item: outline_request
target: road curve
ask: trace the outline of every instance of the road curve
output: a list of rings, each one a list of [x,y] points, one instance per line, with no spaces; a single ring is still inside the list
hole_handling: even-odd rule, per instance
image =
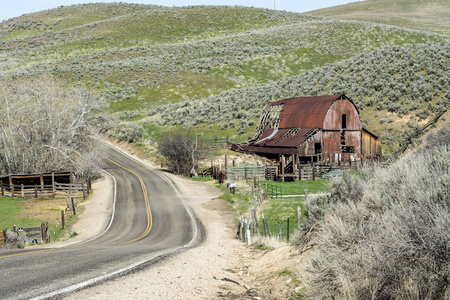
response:
[[[161,258],[194,246],[201,242],[204,236],[201,224],[183,201],[175,187],[164,174],[142,164],[112,147],[107,146],[105,151],[104,169],[117,179],[115,212],[110,226],[101,236],[87,242],[56,249],[38,249],[33,247],[22,250],[0,250],[0,299],[41,299],[54,298],[74,291],[146,266]]]

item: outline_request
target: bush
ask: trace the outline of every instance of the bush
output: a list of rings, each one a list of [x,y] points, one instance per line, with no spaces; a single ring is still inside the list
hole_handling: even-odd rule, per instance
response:
[[[184,134],[178,132],[174,132],[167,134],[163,137],[158,146],[159,151],[165,158],[171,172],[188,176],[188,175],[192,175],[196,176],[196,170],[199,157],[203,150],[199,145],[195,137],[191,134]]]
[[[448,201],[450,197],[450,150],[444,147],[430,153],[430,151],[396,162],[387,169],[366,170],[357,175],[345,176],[332,182],[330,189],[332,195],[320,201],[324,201],[325,211],[324,221],[318,223],[317,212],[318,201],[307,203],[308,214],[312,216],[310,221],[320,225],[320,229],[314,239],[318,256],[312,263],[311,276],[307,283],[308,296],[312,299],[450,299],[450,207]]]

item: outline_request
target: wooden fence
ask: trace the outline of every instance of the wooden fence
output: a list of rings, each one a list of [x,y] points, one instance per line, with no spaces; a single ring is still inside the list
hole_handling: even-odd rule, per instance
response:
[[[6,230],[4,231],[0,231],[0,249],[2,248],[4,241],[4,239],[6,235]]]
[[[34,198],[43,197],[48,197],[65,196],[69,195],[71,197],[83,197],[84,200],[89,193],[91,188],[91,183],[89,179],[86,183],[76,184],[70,184],[56,183],[56,181],[54,185],[23,185],[25,184],[17,185],[6,185],[0,182],[0,196],[7,196],[23,198],[36,197]]]
[[[232,144],[232,140],[227,136],[226,138],[218,138],[218,137],[206,139],[200,139],[200,143],[202,146],[217,147],[226,147]]]
[[[226,172],[227,178],[227,179],[234,180],[245,180],[253,178],[266,178],[266,166],[241,166],[237,167],[228,167]]]

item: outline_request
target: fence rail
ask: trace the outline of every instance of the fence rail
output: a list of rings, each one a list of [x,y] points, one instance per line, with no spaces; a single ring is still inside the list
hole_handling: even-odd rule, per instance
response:
[[[235,180],[246,180],[252,178],[265,178],[266,176],[266,167],[264,166],[241,166],[237,167],[228,167],[226,172],[227,176],[228,179]]]
[[[65,196],[69,195],[71,197],[81,197],[85,198],[89,194],[90,190],[90,181],[80,184],[70,184],[56,183],[53,185],[13,185],[6,185],[0,182],[0,196],[7,196],[23,198],[36,197],[48,197]]]
[[[229,146],[232,142],[232,141],[228,136],[225,138],[216,138],[218,137],[207,139],[200,139],[200,144],[202,145],[214,147],[218,147]]]

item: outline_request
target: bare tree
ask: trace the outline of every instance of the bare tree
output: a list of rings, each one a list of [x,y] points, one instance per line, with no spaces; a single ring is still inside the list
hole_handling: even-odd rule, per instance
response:
[[[171,171],[177,174],[190,175],[196,176],[195,168],[196,168],[200,156],[203,151],[197,141],[197,138],[190,134],[184,134],[177,132],[173,132],[164,136],[158,145],[159,151],[166,159]]]
[[[65,88],[62,84],[50,77],[40,77],[35,79],[24,81],[7,81],[2,83],[0,89],[0,150],[0,173],[17,173],[46,172],[67,169],[75,170],[82,169],[86,170],[84,160],[92,160],[94,155],[87,153],[92,151],[76,142],[91,132],[96,116],[94,112],[100,108],[104,102],[100,97],[87,90]]]

